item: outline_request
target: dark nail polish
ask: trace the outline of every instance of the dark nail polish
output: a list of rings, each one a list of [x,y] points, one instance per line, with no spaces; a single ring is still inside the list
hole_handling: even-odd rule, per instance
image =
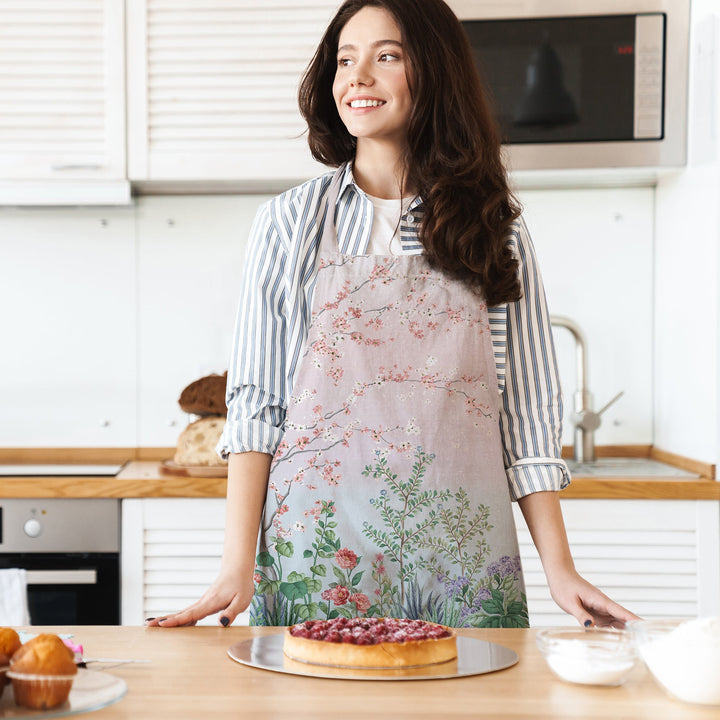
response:
[[[224,616],[220,618],[220,621],[224,628],[228,626],[230,621],[227,617]]]
[[[588,619],[588,620],[585,621],[584,625],[587,629],[588,628],[592,625],[592,621]]]
[[[145,622],[150,622],[156,619],[154,618],[156,617],[150,617],[145,619]]]

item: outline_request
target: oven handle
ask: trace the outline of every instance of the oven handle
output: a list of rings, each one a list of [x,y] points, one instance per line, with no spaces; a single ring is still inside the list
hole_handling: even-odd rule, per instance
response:
[[[28,585],[93,585],[97,583],[97,570],[26,570],[26,581]]]

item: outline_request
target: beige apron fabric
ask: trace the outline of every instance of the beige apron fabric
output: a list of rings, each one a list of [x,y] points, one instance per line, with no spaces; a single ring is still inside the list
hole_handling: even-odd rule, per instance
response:
[[[283,439],[273,459],[256,564],[256,591],[251,608],[251,624],[286,625],[314,618],[381,616],[418,618],[457,627],[525,627],[528,623],[526,599],[499,433],[497,379],[485,302],[465,286],[431,269],[423,256],[344,256],[339,251],[333,218],[341,172],[333,176],[319,251],[319,269],[308,336],[288,408]]]

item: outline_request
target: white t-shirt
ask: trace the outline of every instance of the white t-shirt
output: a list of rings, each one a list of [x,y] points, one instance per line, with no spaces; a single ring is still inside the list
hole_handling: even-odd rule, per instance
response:
[[[385,199],[377,198],[366,193],[367,197],[372,203],[374,211],[373,216],[373,223],[367,249],[367,255],[397,255],[404,254],[400,240],[400,219],[406,212],[413,198],[409,197],[400,199]]]

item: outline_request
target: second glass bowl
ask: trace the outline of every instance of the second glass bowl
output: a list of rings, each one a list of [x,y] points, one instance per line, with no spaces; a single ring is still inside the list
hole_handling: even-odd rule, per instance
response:
[[[539,631],[536,636],[536,642],[544,658],[555,675],[568,682],[590,685],[615,686],[620,685],[625,681],[635,666],[637,658],[632,640],[628,634],[623,631],[600,628],[583,629],[561,628],[547,628]]]

